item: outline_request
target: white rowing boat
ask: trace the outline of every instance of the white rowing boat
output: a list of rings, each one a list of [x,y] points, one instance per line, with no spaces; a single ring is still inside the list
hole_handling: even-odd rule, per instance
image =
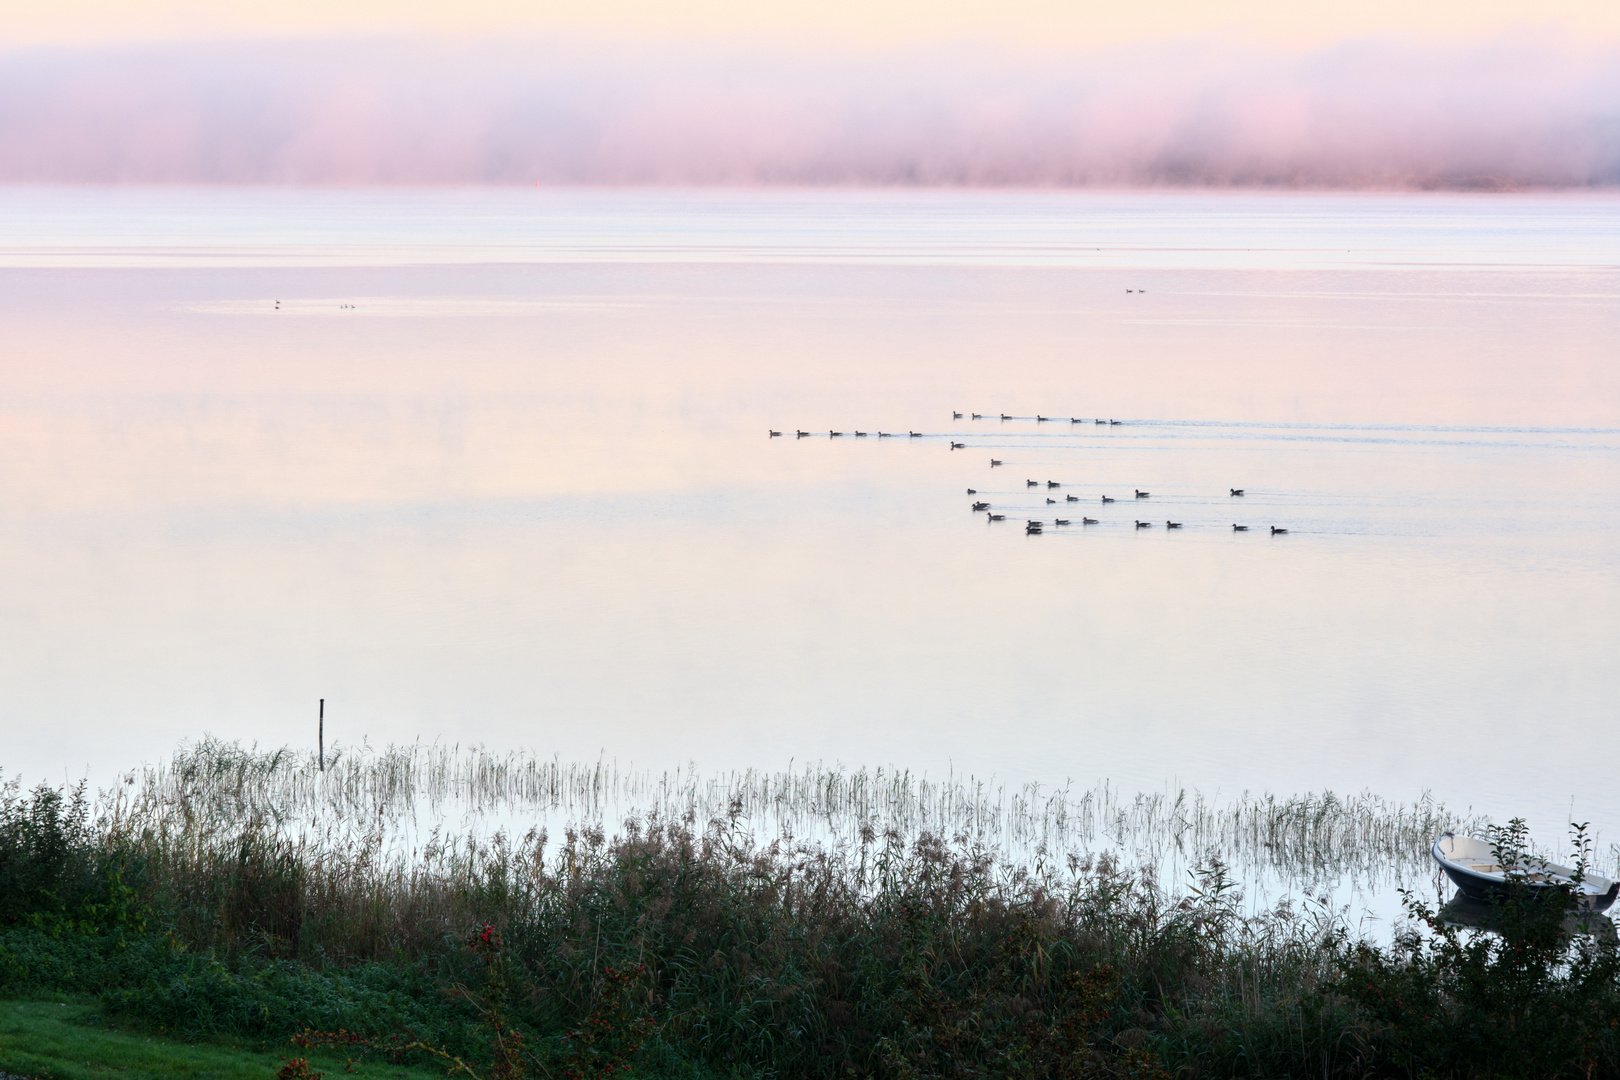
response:
[[[1509,890],[1509,874],[1529,888],[1531,897],[1561,887],[1575,890],[1578,906],[1587,911],[1603,911],[1612,905],[1620,893],[1620,883],[1589,871],[1577,884],[1575,869],[1529,856],[1516,866],[1499,865],[1489,843],[1474,838],[1443,834],[1432,844],[1431,855],[1466,898],[1488,902]]]

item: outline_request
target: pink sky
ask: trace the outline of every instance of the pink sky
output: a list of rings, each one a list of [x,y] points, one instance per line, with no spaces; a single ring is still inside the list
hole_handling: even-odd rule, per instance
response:
[[[39,44],[116,44],[136,41],[377,34],[478,37],[562,34],[692,42],[740,39],[828,47],[878,48],[967,43],[1071,51],[1212,34],[1309,49],[1361,37],[1397,37],[1470,43],[1532,30],[1553,30],[1588,43],[1620,42],[1620,5],[1594,0],[1363,0],[1352,3],[1303,2],[1296,0],[923,0],[536,0],[224,0],[3,0],[0,4],[0,47]]]
[[[1620,183],[1620,6],[1559,0],[1306,5],[1278,0],[1061,5],[1032,1],[744,3],[739,0],[557,2],[536,6],[501,0],[265,4],[95,0],[31,6],[9,1],[0,8],[0,181],[27,182],[1190,185],[1525,187]]]

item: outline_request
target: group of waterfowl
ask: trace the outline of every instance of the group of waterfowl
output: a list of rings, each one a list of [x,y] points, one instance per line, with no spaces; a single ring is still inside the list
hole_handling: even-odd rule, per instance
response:
[[[1067,422],[1072,425],[1089,423],[1104,426],[1121,426],[1124,422],[1115,419],[1068,417]],[[1007,414],[987,414],[971,413],[967,415],[973,420],[994,419],[1006,421],[1031,419]],[[849,433],[858,438],[872,436],[880,438],[899,437],[900,433],[878,431],[872,432],[856,430]],[[1061,422],[1063,418],[1036,415],[1033,419],[1038,423]],[[794,429],[794,437],[801,439],[817,434],[806,430]],[[830,429],[826,436],[830,438],[844,437],[847,433]],[[910,438],[922,438],[925,434],[909,430],[903,435]],[[965,449],[965,443],[950,441],[950,450]],[[770,438],[783,437],[784,431],[768,429]],[[952,418],[958,420],[965,418],[963,413],[953,411]]]
[[[973,501],[973,512],[984,512],[990,523],[1006,521],[1006,514],[995,513],[989,501]],[[1003,421],[1029,418],[1000,414],[969,413],[971,420],[996,419]],[[855,430],[850,433],[857,438],[873,436],[880,438],[902,437],[900,433],[878,431],[870,432]],[[1026,519],[1025,530],[1027,534],[1040,534],[1047,524],[1040,520]],[[1123,424],[1120,420],[1093,418],[1089,422],[1095,425],[1117,426]],[[1156,522],[1132,519],[1136,530],[1158,527]],[[1150,499],[1152,492],[1133,488],[1134,500]],[[1164,527],[1168,530],[1183,529],[1184,522],[1165,520]],[[796,439],[811,437],[814,433],[796,428],[792,433]],[[1048,491],[1063,487],[1059,481],[1046,480],[1043,488]],[[1067,526],[1074,523],[1072,519],[1056,518],[1050,523],[1054,526]],[[1286,535],[1289,529],[1269,525],[1270,535]],[[1062,498],[1065,503],[1081,502],[1080,496],[1065,493]],[[949,441],[948,446],[951,451],[967,448],[964,442]],[[1043,481],[1025,479],[1026,488],[1042,488]],[[1082,517],[1078,521],[1082,526],[1099,524],[1098,519]],[[1230,528],[1235,532],[1251,531],[1248,525],[1233,523]],[[1241,488],[1229,488],[1230,497],[1243,497],[1246,491]],[[829,429],[827,438],[843,438],[846,432]],[[903,437],[921,439],[925,433],[907,430]],[[1035,422],[1058,422],[1058,418],[1036,415]],[[1006,463],[1000,459],[990,459],[990,468],[1002,467]],[[1069,417],[1069,424],[1082,424],[1088,422],[1085,418]],[[1103,505],[1117,501],[1114,497],[1101,495]],[[783,431],[769,430],[769,437],[775,438],[783,436]],[[1046,505],[1058,505],[1058,499],[1047,496]],[[963,413],[953,411],[952,418],[958,420],[965,418]],[[977,496],[977,490],[969,488],[967,494]]]
[[[1007,414],[987,414],[969,413],[970,420],[997,419],[1005,421],[1024,419],[1028,417],[1017,417]],[[1096,425],[1119,426],[1124,422],[1114,419],[1092,418],[1088,421]],[[1033,419],[1038,423],[1051,422],[1062,422],[1060,418],[1041,415],[1037,414]],[[1071,424],[1083,424],[1088,422],[1087,418],[1069,417],[1066,421]],[[965,418],[963,413],[953,411],[952,418],[956,420]]]
[[[977,500],[972,503],[973,512],[985,512],[989,523],[1005,521],[1007,515],[994,513],[990,501]],[[1037,534],[1042,532],[1045,524],[1042,520],[1026,519],[1026,533]],[[1132,519],[1136,530],[1156,527],[1156,522]],[[1134,488],[1134,500],[1151,499],[1151,492]],[[1185,523],[1166,519],[1164,525],[1167,530],[1182,529]],[[1285,527],[1269,526],[1270,535],[1285,535],[1288,531]],[[1049,480],[1043,482],[1045,490],[1061,488],[1061,482]],[[1042,488],[1042,481],[1025,479],[1026,488]],[[1228,491],[1231,498],[1244,496],[1244,489],[1232,488]],[[1080,496],[1064,493],[1064,502],[1081,502]],[[1234,532],[1249,531],[1250,526],[1234,523],[1231,527]],[[1051,523],[1056,526],[1072,525],[1072,520],[1058,518]],[[1079,524],[1086,525],[1098,524],[1098,519],[1082,517]],[[1109,504],[1117,500],[1104,494],[1100,498],[1102,503]],[[1057,505],[1058,499],[1047,496],[1045,500],[1047,505]],[[978,490],[970,488],[966,490],[969,496],[978,496]],[[992,465],[1001,464],[992,460]]]
[[[899,437],[899,433],[877,431],[872,433],[856,430],[852,432],[854,437],[862,438],[874,435],[879,438]],[[811,436],[815,433],[796,429],[794,433],[796,438],[800,439]],[[843,437],[847,434],[841,431],[829,430],[826,437],[833,438]],[[910,438],[919,438],[924,437],[923,433],[908,431],[904,436]],[[783,432],[775,430],[769,430],[769,437],[774,438],[783,436]],[[957,449],[963,448],[963,444],[951,443],[951,449]]]

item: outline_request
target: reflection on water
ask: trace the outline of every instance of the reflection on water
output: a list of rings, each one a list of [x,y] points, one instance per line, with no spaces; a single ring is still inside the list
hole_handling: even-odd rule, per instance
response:
[[[1470,898],[1459,892],[1436,912],[1437,919],[1449,925],[1483,930],[1494,933],[1499,932],[1500,915],[1496,907],[1487,902]],[[1582,934],[1613,941],[1620,937],[1611,918],[1605,914],[1577,909],[1562,919],[1562,929],[1567,934]]]
[[[17,724],[4,765],[32,776],[107,775],[204,732],[271,745],[312,741],[315,700],[327,698],[329,738],[477,743],[654,770],[786,770],[806,760],[1090,789],[1201,791],[1214,802],[1251,792],[1374,791],[1405,805],[1429,792],[1460,814],[1519,815],[1556,834],[1571,813],[1614,838],[1620,588],[1613,539],[1620,516],[1620,306],[1611,264],[1620,218],[1606,199],[1115,196],[545,194],[11,191],[0,198],[0,306],[8,332],[0,368],[0,683]],[[1009,522],[1054,515],[1048,496],[1075,494],[1099,524],[1031,536],[986,525],[972,498],[1007,506]],[[768,429],[921,431],[920,439],[768,439]],[[1124,420],[1055,433],[1037,414]],[[1153,529],[1134,530],[1136,488],[1151,491]],[[1030,420],[952,421],[975,410]]]

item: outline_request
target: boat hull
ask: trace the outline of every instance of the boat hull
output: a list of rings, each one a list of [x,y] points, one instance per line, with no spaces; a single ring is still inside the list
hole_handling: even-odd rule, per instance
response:
[[[1431,854],[1446,875],[1466,899],[1488,904],[1507,896],[1511,887],[1503,874],[1479,873],[1452,856],[1463,857],[1465,852],[1476,855],[1471,849],[1484,846],[1480,841],[1443,835],[1433,843]],[[1583,911],[1598,912],[1607,910],[1620,895],[1620,883],[1591,874],[1576,894],[1576,906]],[[1554,881],[1518,881],[1526,891],[1525,895],[1535,900],[1559,895],[1573,883]],[[1546,864],[1545,868],[1554,875],[1570,876],[1573,872],[1564,867]]]

